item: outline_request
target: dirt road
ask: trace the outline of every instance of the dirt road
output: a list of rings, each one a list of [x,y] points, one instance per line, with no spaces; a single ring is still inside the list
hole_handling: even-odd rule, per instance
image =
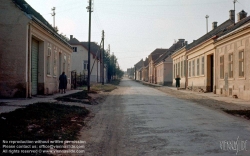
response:
[[[90,107],[93,117],[90,117],[86,127],[82,129],[80,139],[87,142],[85,151],[87,156],[162,156],[173,155],[188,156],[205,155],[218,156],[241,155],[250,155],[250,122],[244,119],[227,114],[186,100],[181,100],[153,88],[148,87],[127,79],[123,79],[120,84],[119,88],[110,93],[104,103]]]

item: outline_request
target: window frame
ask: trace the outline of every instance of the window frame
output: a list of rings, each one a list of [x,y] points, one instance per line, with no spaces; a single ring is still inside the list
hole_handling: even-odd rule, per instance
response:
[[[229,78],[233,78],[234,74],[233,73],[233,53],[229,53],[228,56],[228,76]]]
[[[222,55],[218,58],[221,58],[219,59],[220,69],[220,79],[224,79],[224,62],[225,58],[224,60],[224,55]]]
[[[244,78],[245,77],[244,66],[244,50],[240,50],[242,51],[239,51],[238,58],[239,56],[239,78]],[[240,57],[241,52],[242,53],[243,54],[241,59]],[[242,76],[241,74],[241,70],[240,72],[241,68],[242,66]]]

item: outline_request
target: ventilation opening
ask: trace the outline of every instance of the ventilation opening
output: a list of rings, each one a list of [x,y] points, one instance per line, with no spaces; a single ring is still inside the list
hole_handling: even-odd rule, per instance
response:
[[[229,96],[232,96],[232,88],[229,88]]]

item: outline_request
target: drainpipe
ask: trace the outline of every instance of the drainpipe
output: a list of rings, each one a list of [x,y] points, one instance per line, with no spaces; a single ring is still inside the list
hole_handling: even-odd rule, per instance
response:
[[[30,23],[28,25],[28,61],[27,59],[28,63],[28,88],[25,90],[27,90],[26,97],[31,98],[31,40],[30,36],[31,32]]]

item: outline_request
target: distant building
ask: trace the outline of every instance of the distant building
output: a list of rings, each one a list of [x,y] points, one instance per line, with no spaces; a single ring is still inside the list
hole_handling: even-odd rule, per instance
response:
[[[74,71],[76,71],[79,75],[81,72],[82,76],[84,74],[87,78],[88,72],[88,42],[81,42],[79,41],[71,35],[70,38],[69,42],[73,48],[72,59],[72,66],[71,70]],[[101,82],[100,61],[100,46],[98,46],[95,42],[91,42],[91,45],[90,50],[91,48],[90,55],[90,67],[91,73],[90,78],[90,82],[93,83]]]
[[[167,49],[156,49],[148,56],[149,68],[148,72],[149,82],[152,83],[156,83],[156,75],[155,62],[157,59],[167,51]]]
[[[165,53],[155,60],[154,65],[155,63],[155,73],[156,71],[155,78],[155,83],[162,85],[172,86],[173,81],[173,71],[175,71],[175,63],[173,67],[173,60],[171,57],[172,54],[177,50],[185,46],[185,42],[186,43],[184,39],[180,39],[170,47]]]

